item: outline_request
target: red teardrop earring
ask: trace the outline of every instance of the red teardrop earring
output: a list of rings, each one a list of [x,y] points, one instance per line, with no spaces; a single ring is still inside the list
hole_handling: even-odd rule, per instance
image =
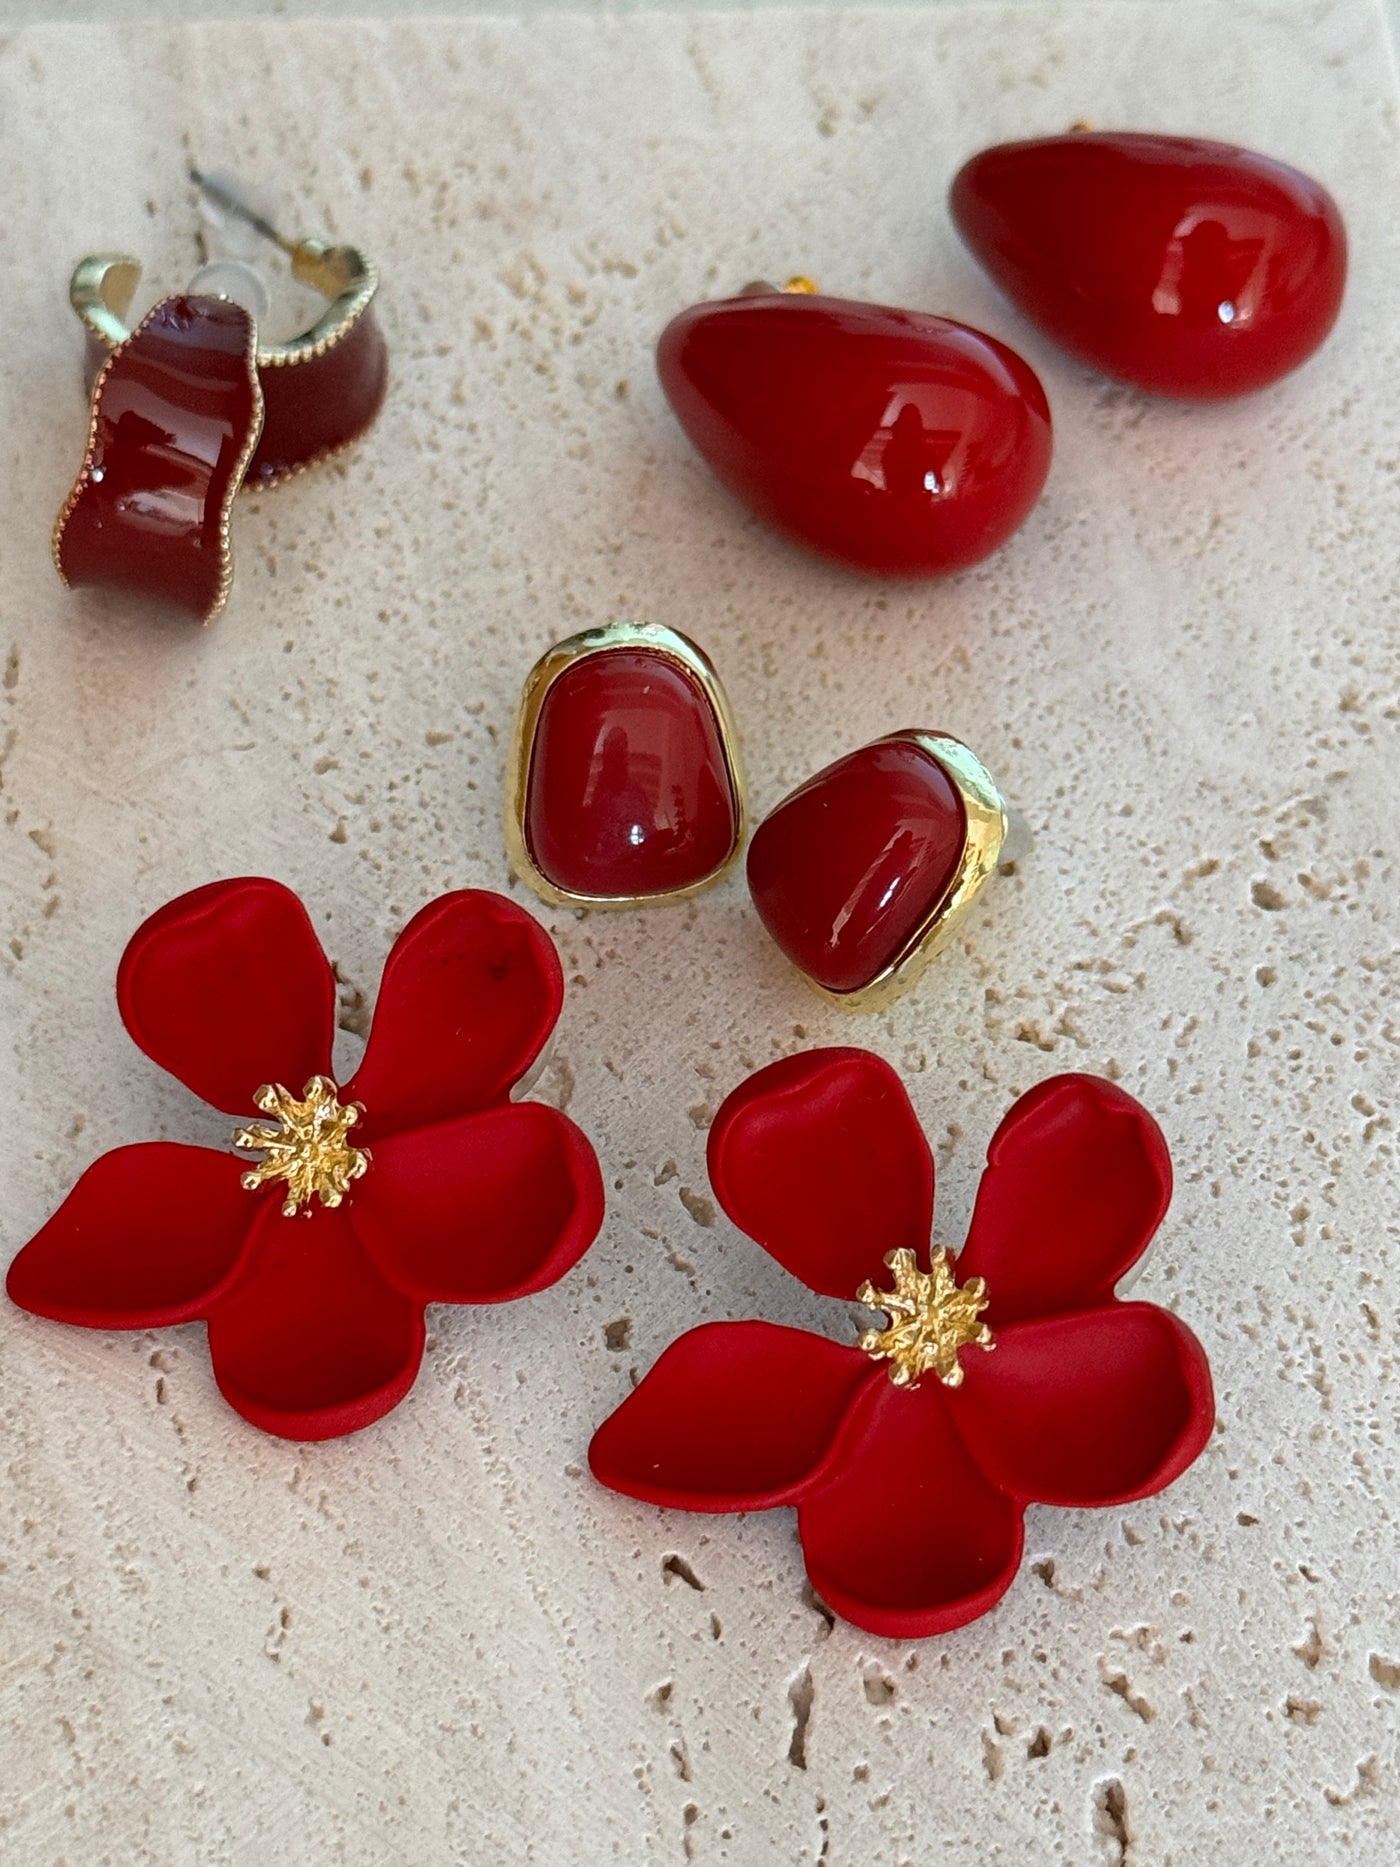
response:
[[[801,544],[862,571],[884,576],[923,577],[960,571],[990,554],[1020,526],[1041,492],[1051,458],[1051,420],[1043,388],[1028,364],[1007,346],[967,326],[929,314],[819,295],[807,280],[793,280],[784,292],[760,284],[729,300],[692,306],[672,320],[658,343],[657,362],[661,384],[685,431],[724,485],[764,521]]]
[[[1074,130],[1066,135],[991,147],[970,159],[955,178],[950,193],[951,214],[969,248],[1026,316],[1066,349],[1107,374],[1153,393],[1196,400],[1224,399],[1262,388],[1297,367],[1324,341],[1338,314],[1346,275],[1346,237],[1339,208],[1322,185],[1288,166],[1247,150],[1198,138]]]

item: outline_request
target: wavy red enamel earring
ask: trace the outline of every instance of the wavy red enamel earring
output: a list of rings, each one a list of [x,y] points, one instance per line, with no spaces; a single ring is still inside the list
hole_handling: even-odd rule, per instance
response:
[[[1025,519],[1041,492],[1051,461],[1051,415],[1041,384],[1027,363],[1007,346],[971,327],[928,314],[822,296],[804,279],[781,291],[759,284],[728,300],[691,306],[672,321],[658,342],[657,363],[661,384],[684,430],[722,483],[757,516],[793,540],[861,571],[889,577],[926,577],[964,570],[1001,546]]]
[[[116,987],[122,1019],[138,1047],[209,1105],[245,1120],[222,1150],[161,1141],[118,1148],[98,1158],[8,1269],[7,1294],[21,1308],[61,1322],[103,1330],[142,1329],[205,1320],[216,1383],[232,1407],[265,1432],[312,1441],[356,1431],[389,1412],[413,1386],[423,1354],[425,1304],[501,1303],[548,1288],[582,1256],[600,1229],[605,1202],[592,1145],[571,1120],[545,1104],[511,1099],[548,1039],[564,999],[561,963],[546,932],[503,897],[472,889],[439,897],[412,919],[389,952],[364,1057],[344,1088],[332,1076],[336,981],[303,905],[285,886],[263,877],[209,884],[169,903],[138,928],[122,958]]]
[[[815,1292],[882,1312],[886,1322],[843,1341],[759,1320],[709,1323],[680,1336],[596,1432],[588,1454],[594,1475],[610,1489],[668,1508],[713,1513],[795,1506],[807,1571],[818,1595],[840,1616],[873,1634],[905,1640],[945,1632],[988,1612],[1012,1584],[1021,1560],[1026,1504],[1108,1508],[1152,1495],[1177,1479],[1207,1446],[1215,1416],[1209,1362],[1196,1336],[1168,1310],[1114,1294],[1144,1253],[1169,1204],[1172,1174],[1165,1140],[1149,1113],[1114,1084],[1081,1074],[1051,1077],[1013,1103],[992,1139],[966,1243],[957,1255],[931,1244],[933,1158],[898,1075],[867,1050],[833,1049],[803,1053],[759,1070],[726,1098],[711,1129],[707,1155],[713,1189],[731,1221]]]
[[[779,948],[821,994],[847,1010],[881,1009],[911,987],[953,934],[997,870],[1029,849],[1030,831],[975,753],[949,734],[907,729],[865,746],[821,770],[775,807],[754,832],[747,858],[748,885],[759,917]]]
[[[505,835],[514,873],[552,904],[585,907],[661,906],[686,899],[719,881],[738,858],[746,830],[744,782],[735,726],[720,678],[705,652],[677,631],[652,623],[616,622],[568,638],[548,650],[527,676],[517,716],[507,789]]]
[[[387,351],[372,309],[378,283],[377,269],[354,248],[286,238],[227,194],[221,203],[287,252],[293,277],[326,297],[328,307],[310,328],[288,342],[273,343],[260,336],[253,310],[201,284],[159,301],[132,330],[126,320],[141,268],[127,256],[96,255],[79,262],[70,282],[70,300],[85,329],[92,399],[88,439],[80,470],[55,524],[52,555],[64,583],[126,592],[208,623],[225,604],[232,578],[230,512],[241,485],[269,487],[349,445],[369,428],[381,407],[387,383]]]
[[[1066,349],[1107,374],[1153,393],[1202,401],[1240,396],[1273,382],[1305,361],[1328,335],[1340,309],[1346,273],[1347,241],[1338,205],[1320,184],[1293,168],[1248,150],[1199,138],[1073,130],[1063,136],[999,145],[974,156],[958,173],[950,192],[951,215],[972,252],[1027,317]]]

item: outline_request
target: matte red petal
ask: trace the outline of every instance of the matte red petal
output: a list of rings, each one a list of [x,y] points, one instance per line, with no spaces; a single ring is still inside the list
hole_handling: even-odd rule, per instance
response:
[[[386,1278],[421,1302],[496,1302],[526,1295],[556,1282],[588,1249],[603,1222],[604,1196],[600,1170],[591,1143],[567,1117],[541,1103],[521,1102],[392,1138],[374,1146],[369,1172],[353,1193],[354,1226]]]
[[[718,1512],[763,1509],[794,1502],[820,1476],[842,1420],[863,1383],[880,1376],[861,1352],[798,1329],[752,1321],[712,1323],[692,1330],[670,1344],[635,1391],[598,1427],[588,1455],[595,1477],[612,1489],[665,1507]]]
[[[947,1403],[971,1453],[997,1486],[1025,1500],[1070,1507],[1115,1505],[1153,1494],[1172,1482],[1203,1450],[1214,1424],[1214,1403],[1209,1368],[1202,1345],[1176,1317],[1152,1303],[1111,1304],[1081,1313],[1016,1324],[997,1335],[993,1351],[963,1356],[965,1382]]]
[[[201,1315],[235,1267],[260,1205],[239,1183],[244,1164],[229,1153],[160,1142],[123,1147],[101,1156],[82,1175],[56,1213],[19,1252],[8,1269],[7,1290],[12,1301],[28,1311],[63,1322],[97,1328],[144,1328],[182,1322]]]
[[[1038,1315],[1080,1310],[1109,1299],[1118,1280],[1141,1256],[1166,1211],[1171,1192],[1171,1165],[1165,1141],[1154,1119],[1130,1095],[1103,1079],[1068,1073],[1050,1078],[1019,1099],[1006,1115],[991,1142],[965,1249],[957,1259],[958,1282],[983,1275],[991,1301],[984,1318],[993,1328]]]
[[[285,1217],[275,1198],[266,1201],[249,1246],[249,1270],[209,1319],[209,1343],[217,1383],[232,1406],[255,1426],[288,1439],[319,1440],[359,1430],[391,1410],[411,1387],[421,1360],[424,1335],[422,1307],[387,1283],[360,1245],[345,1207]]]
[[[242,878],[209,884],[175,899],[146,920],[130,940],[118,970],[118,1005],[129,1033],[147,1055],[213,1106],[234,1114],[251,1116],[257,1088],[278,1081],[299,1094],[310,1076],[329,1072],[335,1021],[335,982],[303,905],[283,884],[264,878]]]
[[[708,1143],[709,1174],[717,1196],[733,1222],[815,1291],[852,1300],[863,1280],[883,1275],[883,1259],[890,1250],[906,1246],[926,1258],[932,1217],[934,1161],[904,1089],[892,1067],[868,1051],[850,1048],[812,1050],[759,1069],[728,1096],[716,1116]]]
[[[988,1611],[1008,1588],[1019,1566],[1023,1543],[1022,1508],[981,1474],[954,1426],[942,1386],[927,1379],[914,1390],[899,1390],[885,1377],[870,1383],[851,1409],[830,1461],[831,1478],[799,1505],[799,1528],[810,1578],[818,1594],[842,1617],[871,1633],[894,1638],[918,1638],[955,1629]]]
[[[441,896],[412,919],[395,944],[386,963],[366,1054],[345,1096],[366,1103],[365,1138],[445,1121],[501,1101],[538,1055],[559,1015],[563,996],[562,971],[552,941],[537,921],[505,898],[487,891],[465,890]]]

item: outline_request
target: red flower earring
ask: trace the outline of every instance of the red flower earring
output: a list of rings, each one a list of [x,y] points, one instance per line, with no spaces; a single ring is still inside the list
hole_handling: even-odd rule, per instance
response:
[[[872,1633],[905,1639],[951,1630],[988,1611],[1012,1583],[1022,1555],[1024,1506],[1032,1501],[1069,1507],[1120,1505],[1160,1491],[1191,1464],[1207,1443],[1215,1417],[1209,1368],[1199,1341],[1171,1313],[1147,1303],[1118,1301],[1113,1289],[1144,1252],[1169,1203],[1170,1161],[1158,1126],[1131,1097],[1107,1082],[1077,1074],[1050,1078],[1015,1103],[993,1138],[966,1245],[956,1259],[930,1247],[933,1159],[896,1072],[868,1051],[810,1051],[760,1070],[726,1098],[708,1140],[711,1182],[730,1219],[815,1291],[882,1310],[888,1321],[849,1344],[760,1321],[706,1324],[675,1341],[593,1438],[589,1459],[596,1478],[616,1491],[667,1507],[717,1513],[795,1505],[808,1572],[818,1593],[840,1615]]]
[[[1022,819],[1012,810],[978,757],[949,734],[905,730],[866,746],[823,769],[781,802],[757,828],[748,850],[747,873],[752,898],[766,929],[789,959],[823,995],[849,1010],[878,1010],[911,987],[959,925],[1001,863],[1012,860],[1031,840]]]
[[[550,938],[530,917],[501,897],[473,890],[442,896],[411,920],[389,955],[365,1057],[343,1090],[330,1076],[337,1003],[334,979],[303,906],[288,889],[268,879],[218,882],[172,901],[136,931],[118,969],[118,1002],[129,1033],[149,1056],[218,1110],[263,1115],[235,1133],[232,1146],[263,1157],[255,1164],[230,1152],[160,1141],[120,1148],[99,1158],[9,1268],[7,1290],[16,1305],[54,1320],[100,1329],[147,1329],[205,1319],[216,1380],[229,1403],[257,1427],[288,1438],[321,1439],[361,1429],[393,1408],[413,1384],[422,1356],[426,1303],[499,1303],[546,1288],[586,1251],[602,1223],[603,1191],[596,1156],[581,1130],[552,1107],[508,1098],[544,1045],[562,1004],[562,972]]]
[[[815,295],[808,281],[794,281],[786,292],[759,285],[734,299],[693,306],[675,318],[659,340],[657,359],[661,383],[686,433],[724,485],[763,520],[800,543],[863,571],[893,577],[922,577],[960,571],[994,552],[1022,523],[1041,492],[1052,456],[1050,411],[1041,384],[1027,363],[1008,347],[972,328],[927,314]]]
[[[371,307],[379,282],[375,268],[354,248],[284,239],[256,215],[253,224],[290,254],[293,277],[327,297],[329,307],[309,330],[287,343],[266,342],[246,306],[197,287],[161,300],[132,331],[125,320],[141,272],[137,260],[103,255],[82,260],[73,274],[69,297],[86,330],[92,396],[89,436],[80,471],[55,524],[54,561],[65,584],[121,590],[209,623],[224,605],[232,581],[230,519],[240,485],[271,486],[350,444],[371,425],[383,401],[387,379],[386,349]],[[238,201],[224,196],[223,205],[240,212]]]
[[[1196,138],[1122,133],[1071,132],[1067,135],[991,147],[969,160],[953,181],[949,205],[963,239],[1005,292],[1047,335],[1096,368],[1150,392],[1205,401],[1242,395],[1276,380],[1299,365],[1326,339],[1340,307],[1346,272],[1346,238],[1339,209],[1325,188],[1297,170],[1244,149]]]
[[[618,622],[571,637],[549,650],[527,676],[516,723],[508,784],[505,839],[512,867],[541,897],[555,904],[589,907],[659,905],[685,899],[719,881],[737,858],[745,832],[744,787],[736,734],[724,689],[708,656],[685,636],[655,624]]]

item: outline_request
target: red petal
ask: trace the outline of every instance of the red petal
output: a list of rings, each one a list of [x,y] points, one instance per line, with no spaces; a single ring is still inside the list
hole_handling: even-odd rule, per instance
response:
[[[1069,1073],[1048,1079],[1016,1101],[993,1136],[966,1244],[957,1261],[958,1281],[983,1275],[991,1301],[985,1319],[994,1328],[1031,1317],[1086,1308],[1110,1299],[1116,1283],[1142,1254],[1165,1213],[1171,1195],[1171,1165],[1164,1138],[1150,1115],[1129,1095],[1103,1079]]]
[[[209,1319],[209,1344],[218,1386],[235,1409],[261,1430],[297,1440],[323,1439],[358,1430],[390,1411],[411,1387],[421,1359],[424,1335],[421,1307],[386,1283],[359,1243],[345,1207],[285,1217],[275,1198],[266,1201],[249,1245],[249,1271]]]
[[[562,970],[551,939],[533,918],[500,895],[466,889],[440,897],[414,917],[395,944],[386,962],[367,1051],[346,1096],[367,1104],[366,1137],[425,1126],[498,1103],[539,1054],[560,1012],[563,994]]]
[[[691,1330],[668,1347],[639,1386],[597,1430],[588,1453],[594,1476],[615,1491],[668,1507],[714,1512],[764,1509],[795,1501],[820,1473],[854,1395],[872,1375],[871,1363],[858,1351],[804,1331],[753,1321],[709,1324]]]
[[[965,1382],[948,1403],[970,1451],[995,1484],[1023,1500],[1072,1507],[1117,1505],[1155,1493],[1173,1481],[1201,1453],[1215,1422],[1212,1386],[1204,1350],[1185,1325],[1155,1304],[1109,1304],[1086,1312],[1012,1325],[997,1336],[993,1351],[963,1356]]]
[[[926,1256],[932,1216],[934,1162],[901,1082],[891,1067],[870,1052],[849,1048],[812,1050],[759,1069],[726,1098],[711,1129],[708,1150],[709,1175],[719,1200],[734,1223],[815,1291],[851,1300],[866,1278],[880,1279],[885,1254],[902,1246]]]
[[[258,1204],[239,1183],[244,1164],[231,1154],[170,1143],[125,1146],[101,1156],[84,1172],[56,1213],[19,1252],[8,1269],[7,1294],[23,1309],[67,1323],[97,1328],[144,1328],[180,1322],[202,1315],[232,1270],[258,1213]]]
[[[245,878],[210,884],[175,899],[145,921],[129,942],[118,971],[117,998],[126,1028],[144,1052],[210,1104],[233,1114],[251,1114],[254,1092],[265,1082],[281,1082],[298,1094],[309,1077],[329,1072],[335,1021],[335,982],[301,901],[280,883],[262,878]]]
[[[811,1580],[818,1594],[844,1618],[871,1633],[901,1640],[946,1632],[985,1614],[1009,1587],[1021,1559],[1023,1535],[1021,1506],[989,1483],[971,1458],[951,1419],[942,1386],[926,1379],[917,1389],[901,1391],[883,1377],[870,1383],[851,1409],[831,1459],[832,1478],[799,1506],[799,1528]]]
[[[355,1228],[386,1278],[420,1302],[502,1302],[545,1288],[563,1275],[592,1243],[603,1221],[604,1193],[596,1156],[586,1137],[565,1116],[542,1104],[524,1101],[389,1139],[374,1146],[369,1172],[352,1197]]]

